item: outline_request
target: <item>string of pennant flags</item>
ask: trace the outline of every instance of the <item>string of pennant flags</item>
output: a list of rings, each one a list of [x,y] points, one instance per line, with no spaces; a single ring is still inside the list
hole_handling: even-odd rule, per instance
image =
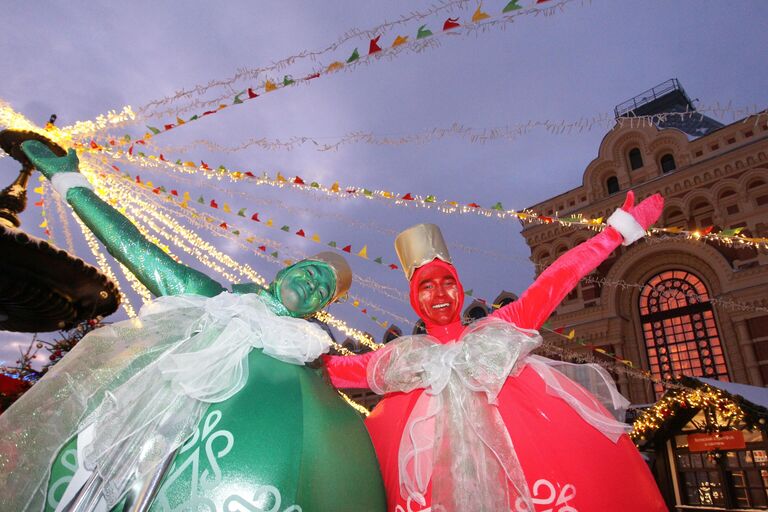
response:
[[[405,207],[417,207],[434,209],[445,214],[471,214],[500,219],[517,219],[526,223],[557,224],[567,227],[575,226],[597,230],[606,228],[603,217],[591,218],[578,214],[564,216],[552,215],[543,215],[528,209],[520,211],[505,208],[499,200],[489,208],[476,202],[462,203],[455,201],[439,199],[433,193],[424,196],[408,192],[404,194],[353,186],[342,186],[336,181],[329,187],[314,181],[308,181],[299,176],[288,178],[277,172],[274,178],[266,173],[258,175],[251,171],[230,170],[222,164],[215,168],[202,161],[198,163],[178,159],[174,162],[167,160],[162,153],[158,156],[149,155],[133,146],[126,151],[111,148],[92,141],[88,146],[78,145],[79,150],[103,153],[117,160],[127,161],[148,168],[166,168],[175,172],[203,175],[209,179],[226,178],[236,182],[246,180],[252,184],[295,189],[325,194],[332,197],[374,199]],[[743,227],[714,231],[714,225],[692,231],[672,226],[649,228],[651,234],[675,234],[691,239],[711,241],[728,245],[751,246],[760,249],[768,249],[768,237],[748,237],[741,234]]]
[[[203,148],[211,152],[234,153],[253,147],[270,151],[291,151],[308,144],[320,152],[335,151],[344,146],[355,144],[365,144],[381,146],[397,146],[413,144],[425,144],[448,138],[457,138],[470,143],[483,144],[499,140],[514,141],[536,130],[542,130],[553,135],[567,135],[588,132],[596,128],[609,130],[614,123],[624,127],[650,127],[673,120],[685,120],[707,113],[716,113],[719,118],[730,117],[734,119],[755,115],[755,125],[768,116],[768,112],[760,111],[755,107],[740,107],[715,105],[682,112],[666,112],[647,115],[616,118],[614,113],[601,113],[591,117],[582,117],[576,120],[531,120],[510,125],[477,128],[455,122],[450,125],[433,127],[410,133],[380,135],[370,131],[355,131],[339,136],[314,136],[306,135],[292,136],[286,139],[273,139],[265,137],[253,137],[236,145],[224,146],[211,140],[199,139],[185,145],[169,146],[158,146],[151,139],[147,141],[147,146],[157,153],[174,154],[184,154],[196,148]]]
[[[213,198],[206,199],[203,195],[199,195],[194,202],[200,205],[258,223],[265,227],[279,230],[316,243],[326,245],[331,248],[372,262],[383,266],[391,270],[399,270],[399,266],[393,262],[385,262],[382,256],[373,257],[368,255],[368,246],[364,245],[360,248],[352,249],[352,243],[332,241],[324,242],[317,233],[311,233],[300,227],[298,229],[274,220],[273,218],[261,218],[259,212],[252,212],[246,207],[240,208],[236,211],[225,201],[220,202]],[[192,197],[188,191],[180,191],[176,189],[168,189],[164,186],[150,181],[143,182],[139,174],[134,176],[127,172],[122,171],[118,166],[111,166],[125,179],[150,190],[155,194],[176,203],[183,208],[189,207]],[[230,231],[235,236],[241,236],[241,232],[225,221],[218,224],[219,228]],[[271,253],[274,258],[279,258],[279,251],[270,252],[265,243],[257,248],[263,252]],[[247,237],[245,242],[252,243],[256,241],[254,237]]]
[[[357,309],[380,327],[385,329],[389,327],[390,322],[379,318],[376,314],[368,312],[368,308],[376,310],[384,314],[397,318],[401,321],[406,321],[408,320],[388,311],[372,302],[360,298],[350,294],[346,302]],[[280,264],[285,265],[289,265],[293,263],[294,259],[282,259],[277,251],[272,251],[265,246],[262,246],[257,248],[260,253]],[[153,185],[129,179],[123,175],[113,174],[110,178],[123,178],[123,182],[140,188],[151,193],[155,189],[150,189]],[[200,225],[203,227],[210,229],[212,224],[216,224],[212,218],[208,219],[203,216],[204,220],[210,225]],[[239,237],[239,234],[230,230],[225,232],[227,237]],[[158,244],[164,251],[169,252],[168,246],[158,243]],[[168,201],[181,206],[169,196]],[[231,281],[233,276],[227,276]],[[108,177],[105,173],[102,177]]]
[[[425,9],[412,10],[407,14],[403,14],[392,20],[367,29],[356,28],[349,30],[334,42],[319,50],[306,50],[294,55],[282,59],[267,66],[252,68],[241,68],[230,78],[212,80],[204,85],[200,84],[190,88],[177,91],[174,95],[149,102],[143,106],[136,109],[138,113],[146,117],[157,114],[147,113],[154,108],[179,101],[192,96],[204,94],[213,88],[223,88],[230,92],[237,83],[243,80],[254,79],[266,73],[281,71],[300,60],[308,58],[314,60],[325,54],[338,49],[345,43],[353,39],[369,39],[385,33],[401,25],[415,21],[433,17],[444,11],[451,11],[462,8],[469,4],[469,0],[443,0],[433,3]],[[210,100],[217,103],[230,96],[226,94]]]
[[[510,0],[499,12],[492,15],[482,10],[482,5],[478,6],[467,21],[460,16],[447,18],[441,25],[430,27],[426,23],[419,26],[415,33],[405,35],[399,34],[386,45],[382,39],[383,33],[370,38],[366,54],[357,47],[345,59],[335,60],[301,77],[294,77],[290,74],[284,74],[282,78],[270,78],[253,86],[241,90],[221,103],[215,102],[210,108],[185,119],[176,114],[175,119],[158,126],[146,125],[147,131],[142,138],[146,140],[217,113],[230,107],[243,104],[269,93],[290,87],[306,84],[321,77],[370,63],[385,56],[393,56],[406,49],[421,51],[437,44],[437,37],[448,34],[465,34],[480,33],[492,27],[503,26],[513,22],[518,16],[552,13],[575,0],[537,0],[525,7],[519,4],[523,0]],[[132,138],[127,134],[115,139],[116,143],[122,145],[130,145]]]

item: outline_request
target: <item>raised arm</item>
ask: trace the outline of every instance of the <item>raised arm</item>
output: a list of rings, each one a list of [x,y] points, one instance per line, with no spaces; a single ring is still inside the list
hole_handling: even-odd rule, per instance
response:
[[[125,266],[156,296],[188,293],[214,297],[225,290],[221,285],[204,274],[174,261],[158,247],[144,238],[135,226],[126,218],[96,195],[87,181],[78,171],[78,160],[75,152],[71,148],[65,157],[57,157],[43,144],[37,141],[29,141],[22,144],[23,151],[39,171],[51,181],[54,187],[71,206],[78,216],[105,246],[110,254]]]
[[[628,245],[641,237],[644,233],[660,216],[663,206],[663,198],[658,194],[653,195],[633,208],[634,194],[630,191],[623,207],[611,216],[608,222],[610,226],[597,235],[563,254],[539,276],[531,286],[515,301],[493,313],[493,315],[523,328],[539,329],[555,309],[580,280],[608,258],[611,253],[621,244]]]

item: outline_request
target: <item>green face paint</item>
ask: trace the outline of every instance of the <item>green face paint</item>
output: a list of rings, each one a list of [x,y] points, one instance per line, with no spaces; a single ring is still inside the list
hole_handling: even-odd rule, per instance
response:
[[[288,309],[290,316],[304,317],[318,311],[330,301],[334,294],[336,287],[336,278],[332,269],[327,263],[311,260],[304,260],[280,271],[271,286],[276,298]]]

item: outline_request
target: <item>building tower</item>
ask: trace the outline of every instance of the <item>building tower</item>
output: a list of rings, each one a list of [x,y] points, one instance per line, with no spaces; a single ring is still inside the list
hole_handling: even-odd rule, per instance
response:
[[[576,330],[577,337],[651,372],[654,377],[700,376],[760,386],[768,384],[768,251],[751,247],[658,236],[618,250],[570,294],[552,317],[552,326]],[[741,228],[743,236],[768,237],[768,117],[765,112],[725,125],[697,112],[679,82],[673,78],[616,107],[617,125],[603,137],[596,157],[584,170],[582,185],[529,207],[542,215],[605,217],[622,204],[627,190],[634,190],[638,201],[659,191],[666,199],[661,225],[705,232]],[[562,253],[593,235],[588,231],[551,224],[529,224],[521,231],[531,249],[531,259],[541,270]],[[634,403],[649,403],[661,396],[661,387],[619,375],[618,380],[622,392]]]

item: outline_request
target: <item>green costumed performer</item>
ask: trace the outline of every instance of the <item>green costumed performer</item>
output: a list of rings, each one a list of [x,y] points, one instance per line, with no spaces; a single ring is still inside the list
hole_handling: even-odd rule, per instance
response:
[[[361,419],[313,370],[303,365],[329,350],[332,340],[320,326],[304,319],[345,293],[351,282],[351,270],[343,258],[333,253],[322,253],[280,271],[266,291],[254,284],[234,285],[232,294],[208,276],[176,262],[141,235],[131,222],[96,196],[86,179],[77,170],[78,161],[74,150],[59,159],[40,142],[24,142],[23,151],[116,259],[125,265],[158,298],[143,307],[137,318],[103,327],[91,333],[0,418],[0,495],[4,510],[23,511],[148,510],[275,511],[385,510],[385,498],[375,456]]]

